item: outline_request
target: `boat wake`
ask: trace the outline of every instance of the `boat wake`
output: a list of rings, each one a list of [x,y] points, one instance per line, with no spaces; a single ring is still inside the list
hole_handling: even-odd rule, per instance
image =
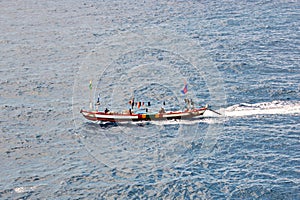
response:
[[[231,106],[227,108],[218,110],[226,117],[238,117],[256,115],[275,115],[296,114],[300,114],[300,102],[298,101],[274,101],[270,102],[265,102],[252,104],[244,103],[239,104]]]
[[[168,124],[172,124],[176,123],[183,124],[193,124],[201,122],[210,124],[221,123],[224,121],[219,119],[221,118],[228,117],[226,118],[235,117],[251,116],[262,115],[277,115],[300,114],[300,101],[274,101],[270,102],[264,102],[252,104],[246,103],[242,103],[227,107],[228,108],[222,108],[216,111],[222,114],[218,115],[214,112],[207,110],[202,117],[194,120],[186,120],[155,122],[154,123],[163,125]]]

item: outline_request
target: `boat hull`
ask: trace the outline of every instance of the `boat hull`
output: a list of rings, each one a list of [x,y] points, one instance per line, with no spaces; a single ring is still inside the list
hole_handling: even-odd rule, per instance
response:
[[[109,113],[94,111],[90,111],[82,110],[80,111],[85,118],[92,121],[116,122],[137,121],[153,121],[166,120],[187,119],[194,119],[199,117],[202,116],[207,109],[206,107],[202,107],[204,108],[195,109],[181,112],[181,111],[174,112],[156,113],[134,114],[136,113],[128,114],[121,113],[107,112]]]

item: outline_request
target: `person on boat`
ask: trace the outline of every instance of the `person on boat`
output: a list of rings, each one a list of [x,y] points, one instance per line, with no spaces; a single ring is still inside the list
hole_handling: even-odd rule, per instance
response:
[[[141,106],[141,102],[137,102],[137,106],[139,110]]]
[[[100,96],[99,94],[97,100],[96,105],[98,105],[99,107],[100,103]]]
[[[135,104],[134,99],[135,98],[132,98],[131,103],[131,109],[133,109]]]
[[[95,104],[96,111],[99,111],[100,100],[100,96],[98,94],[97,102]]]
[[[195,105],[192,99],[190,99],[191,110],[192,108],[192,110],[195,108],[194,104]]]
[[[163,101],[163,105],[162,105],[160,110],[159,111],[160,114],[166,113],[164,106],[166,105],[165,102],[166,101]]]
[[[164,108],[162,106],[161,109],[159,111],[160,114],[166,113]]]
[[[185,111],[189,111],[190,109],[190,100],[186,98],[184,99],[185,103],[185,108],[184,106],[185,110]]]
[[[104,112],[105,112],[106,115],[109,111],[109,109],[107,107]]]

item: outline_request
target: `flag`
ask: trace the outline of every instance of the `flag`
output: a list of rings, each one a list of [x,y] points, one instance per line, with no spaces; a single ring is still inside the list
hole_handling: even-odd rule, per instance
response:
[[[187,85],[186,81],[184,84],[184,86],[183,90],[180,91],[184,94],[186,94],[188,92]]]
[[[92,90],[92,80],[90,80],[89,89]]]

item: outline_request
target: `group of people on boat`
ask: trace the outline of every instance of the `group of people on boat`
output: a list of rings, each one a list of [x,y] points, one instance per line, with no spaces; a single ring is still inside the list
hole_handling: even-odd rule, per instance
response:
[[[143,107],[148,106],[144,109],[146,113],[147,111],[148,113],[148,107],[152,105],[151,104],[150,102],[142,102],[138,101],[140,102],[135,102],[135,99],[133,98],[128,102],[130,106],[130,109],[129,107],[128,111],[130,115],[133,113],[134,107],[138,107],[136,108],[141,109],[141,107]]]
[[[142,107],[149,106],[144,109],[146,113],[147,112],[149,111],[148,108],[152,104],[149,102],[135,102],[135,99],[133,98],[128,102],[130,106],[128,110],[128,114],[132,115],[133,113],[134,107],[137,107],[139,109]],[[188,98],[184,99],[185,105],[185,107],[184,107],[186,111],[194,109],[194,105],[195,105],[192,99],[186,99]],[[159,111],[160,114],[166,113],[164,106],[165,106],[165,101],[164,101],[162,106]],[[98,107],[100,104],[100,98],[99,95],[96,103],[97,109],[98,111]],[[105,108],[104,113],[107,114],[111,111],[107,108]]]
[[[139,110],[141,107],[148,105],[146,106],[151,106],[151,103],[149,102],[142,102],[138,101],[140,102],[135,102],[134,98],[133,98],[128,102],[131,106],[131,110],[132,108],[133,110],[134,106],[138,107]]]
[[[194,109],[194,105],[195,105],[192,99],[186,99],[188,98],[184,99],[186,105],[185,106],[186,111],[187,110],[191,110]]]

